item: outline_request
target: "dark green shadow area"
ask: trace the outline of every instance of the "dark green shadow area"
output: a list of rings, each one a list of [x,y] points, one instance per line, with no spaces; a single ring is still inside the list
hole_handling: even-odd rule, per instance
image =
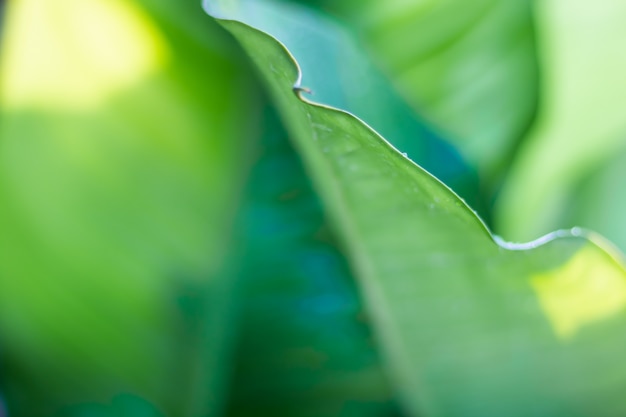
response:
[[[276,416],[309,417],[400,416],[369,327],[369,320],[347,263],[330,229],[324,212],[301,163],[273,110],[267,106],[263,125],[264,137],[257,151],[242,209],[241,240],[245,242],[242,260],[242,325],[236,353],[236,367],[227,416],[235,417]]]
[[[127,394],[115,396],[109,405],[92,403],[90,404],[84,404],[68,407],[61,410],[55,417],[165,417],[165,415],[161,412],[152,404],[139,397]]]

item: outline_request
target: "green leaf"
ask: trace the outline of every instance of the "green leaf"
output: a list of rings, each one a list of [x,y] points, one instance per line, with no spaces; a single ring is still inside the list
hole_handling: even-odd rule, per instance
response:
[[[626,81],[623,75],[626,68],[626,58],[620,40],[626,37],[626,3],[607,0],[595,2],[556,0],[540,2],[537,12],[540,31],[540,58],[543,70],[543,92],[537,123],[520,152],[512,168],[496,207],[496,230],[509,239],[521,240],[532,239],[554,228],[571,226],[564,215],[569,209],[567,205],[576,200],[573,187],[593,169],[623,147],[626,136],[626,120],[623,109],[626,105]]]
[[[430,171],[461,195],[474,203],[477,208],[482,209],[476,172],[466,164],[452,146],[446,142],[430,127],[425,124],[400,97],[386,78],[374,65],[371,59],[366,55],[352,34],[334,21],[311,9],[296,5],[272,1],[244,1],[226,3],[239,19],[246,21],[281,40],[295,57],[303,70],[300,85],[316,102],[349,111],[379,132],[396,147]]]
[[[626,271],[603,247],[599,238],[591,239],[578,230],[557,232],[529,245],[498,244],[475,214],[448,188],[390,146],[387,142],[349,113],[312,103],[291,92],[299,71],[288,52],[272,37],[247,25],[221,16],[220,23],[236,37],[262,74],[300,154],[348,250],[384,352],[402,399],[413,416],[615,416],[626,412],[622,389],[626,374],[621,358],[626,345]]]
[[[383,1],[367,0],[335,4],[328,2],[327,7],[359,32],[363,43],[395,83],[399,90],[415,109],[437,125],[470,163],[476,167],[492,188],[506,169],[516,148],[532,121],[536,111],[539,88],[538,69],[536,59],[533,2],[529,0],[502,1],[498,0],[446,0],[414,1],[392,0]]]
[[[133,393],[149,400],[170,415],[214,415],[220,408],[222,371],[227,364],[231,283],[228,276],[233,214],[246,169],[246,155],[255,138],[256,90],[230,39],[193,6],[169,6],[157,0],[132,3],[119,0],[67,0],[46,3],[24,0],[9,4],[0,78],[0,231],[0,345],[2,349],[3,386],[12,415],[49,416],[60,406],[89,401],[106,402],[119,393]],[[248,116],[249,125],[239,121],[242,112]]]
[[[356,417],[397,415],[387,377],[384,373],[378,352],[373,342],[365,313],[353,279],[344,258],[330,232],[320,203],[286,134],[279,124],[273,111],[268,109],[262,128],[264,135],[248,185],[247,197],[242,206],[243,216],[240,241],[245,242],[242,260],[242,286],[246,290],[240,299],[243,306],[242,327],[236,358],[236,370],[230,399],[228,416],[263,416]]]

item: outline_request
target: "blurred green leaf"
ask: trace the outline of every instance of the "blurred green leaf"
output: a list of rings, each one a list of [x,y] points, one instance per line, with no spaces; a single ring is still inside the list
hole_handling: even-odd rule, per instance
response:
[[[105,403],[119,393],[134,393],[152,402],[169,415],[215,415],[220,409],[222,368],[227,367],[231,281],[228,274],[233,218],[255,132],[257,101],[251,77],[229,38],[191,3],[186,6],[154,0],[132,3],[119,0],[64,0],[51,3],[23,0],[10,3],[3,48],[0,96],[0,338],[5,392],[10,412],[17,416],[50,416],[59,406],[90,401]],[[247,122],[241,124],[240,115],[245,113]]]
[[[351,2],[326,2],[325,6],[358,31],[364,44],[390,76],[403,96],[421,113],[438,126],[473,166],[477,167],[483,178],[493,188],[512,157],[515,149],[532,122],[536,110],[539,87],[533,15],[533,2],[529,0],[419,0],[415,1],[391,0],[383,1],[367,0]]]
[[[242,262],[244,295],[240,298],[243,305],[242,326],[236,359],[237,366],[230,401],[228,416],[285,416],[298,417],[396,416],[397,412],[378,351],[371,338],[367,317],[346,262],[330,233],[323,211],[300,162],[272,111],[268,108],[263,130],[265,134],[252,171],[246,199],[243,203],[243,218],[240,241],[246,241]]]
[[[621,192],[626,176],[626,150],[622,149],[611,157],[604,160],[595,167],[577,183],[573,186],[564,209],[563,220],[569,224],[575,224],[596,231],[609,239],[623,251],[626,251],[626,218],[624,214],[626,210],[626,195]]]
[[[58,417],[163,417],[163,414],[156,409],[153,405],[140,398],[129,395],[119,395],[112,400],[111,405],[95,404],[83,404],[65,408],[58,415]]]
[[[622,353],[626,346],[626,272],[611,254],[577,230],[559,232],[530,245],[497,244],[481,221],[450,189],[410,161],[349,113],[314,104],[291,93],[299,71],[287,51],[273,38],[239,21],[219,20],[238,39],[264,77],[293,140],[346,245],[386,357],[392,369],[395,383],[412,415],[433,416],[616,416],[626,412],[622,391],[626,368],[620,365]]]
[[[577,199],[572,193],[574,185],[595,167],[622,147],[626,138],[626,118],[623,110],[626,105],[626,79],[623,74],[626,67],[626,54],[619,40],[626,38],[626,3],[607,0],[593,2],[557,0],[541,1],[537,10],[540,38],[540,60],[542,64],[543,90],[539,117],[531,135],[520,150],[496,207],[496,229],[508,239],[523,240],[532,239],[554,228],[574,225],[565,223],[563,215]]]

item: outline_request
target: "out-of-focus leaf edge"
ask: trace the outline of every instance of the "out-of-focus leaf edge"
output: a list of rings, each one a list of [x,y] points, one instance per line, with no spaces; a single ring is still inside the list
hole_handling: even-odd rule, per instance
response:
[[[406,158],[415,168],[421,171],[449,193],[466,209],[494,243],[507,250],[527,250],[536,248],[557,239],[572,238],[583,238],[603,251],[626,272],[626,258],[617,247],[601,235],[595,232],[578,227],[574,227],[570,229],[563,229],[551,232],[532,241],[523,243],[508,242],[493,234],[486,224],[471,207],[448,186],[412,160]],[[364,121],[350,112],[314,101],[306,97],[303,93],[308,93],[307,89],[301,85],[302,73],[300,66],[295,58],[282,42],[271,35],[240,20],[228,17],[226,13],[215,6],[216,1],[210,0],[203,0],[203,7],[208,14],[218,22],[229,22],[239,24],[250,30],[257,32],[271,39],[278,44],[294,67],[297,75],[292,87],[294,94],[303,102],[309,105],[344,114],[360,123],[373,133],[379,140],[399,154],[403,154]],[[349,214],[342,208],[336,207],[338,217],[345,218]]]

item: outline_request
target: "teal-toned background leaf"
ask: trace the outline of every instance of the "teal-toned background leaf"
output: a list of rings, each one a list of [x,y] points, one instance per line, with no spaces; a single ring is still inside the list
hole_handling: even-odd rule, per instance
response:
[[[360,34],[362,48],[368,50],[373,59],[394,82],[399,92],[421,114],[436,125],[470,163],[479,170],[485,189],[491,193],[497,188],[500,176],[506,171],[516,149],[534,118],[539,90],[539,77],[535,47],[535,25],[533,13],[534,2],[530,0],[501,1],[497,0],[419,0],[413,1],[393,0],[380,1],[321,2],[321,6]],[[444,179],[425,166],[428,170],[447,183]]]
[[[621,392],[626,376],[626,368],[620,365],[626,342],[626,272],[600,239],[577,230],[558,232],[544,239],[524,246],[496,242],[476,215],[448,188],[414,164],[351,115],[331,108],[318,106],[292,94],[291,87],[299,73],[287,52],[271,37],[240,22],[221,20],[221,24],[235,35],[263,75],[299,151],[333,219],[335,228],[346,244],[386,358],[391,365],[393,380],[412,415],[443,416],[615,416],[626,412],[626,403]],[[267,69],[270,61],[277,71]]]
[[[154,1],[65,0],[51,3],[26,0],[11,2],[2,51],[0,101],[0,334],[3,386],[12,416],[49,416],[61,406],[82,402],[109,403],[114,394],[131,393],[146,398],[169,415],[217,415],[223,398],[221,376],[229,365],[230,299],[229,259],[234,216],[251,146],[256,138],[256,89],[231,40],[192,3],[184,5]]]
[[[532,2],[525,0],[503,1],[495,0],[482,0],[466,1],[434,1],[427,5],[422,2],[370,2],[370,7],[364,7],[363,25],[366,38],[397,81],[401,89],[414,105],[432,119],[451,139],[466,158],[470,161],[492,182],[497,181],[497,176],[506,169],[516,146],[530,125],[536,110],[538,90],[538,75],[534,45],[534,27],[532,17]]]

